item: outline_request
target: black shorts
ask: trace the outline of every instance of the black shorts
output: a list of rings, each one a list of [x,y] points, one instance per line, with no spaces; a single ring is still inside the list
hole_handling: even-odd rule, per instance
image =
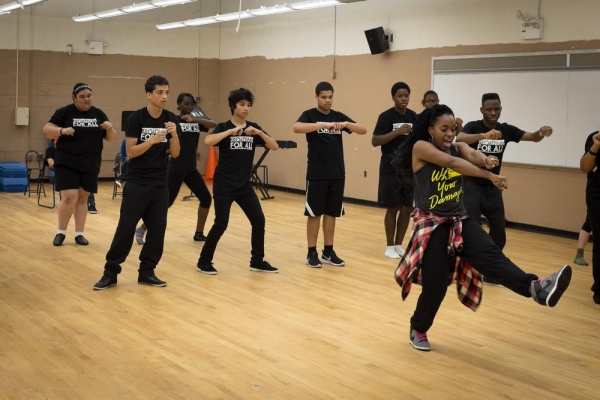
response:
[[[403,206],[406,207],[412,207],[414,198],[414,187],[412,182],[408,182],[405,178],[399,175],[380,175],[379,179],[378,198],[378,204],[382,207],[390,208]]]
[[[55,165],[54,169],[55,171],[55,189],[58,191],[82,188],[84,191],[92,193],[97,193],[98,185],[98,176],[97,174],[81,172],[66,166],[60,165]]]
[[[345,179],[332,179],[330,180],[309,180],[306,184],[306,199],[304,216],[313,217],[324,215],[323,214],[335,217],[342,217],[345,213],[343,203],[343,195],[345,183]]]

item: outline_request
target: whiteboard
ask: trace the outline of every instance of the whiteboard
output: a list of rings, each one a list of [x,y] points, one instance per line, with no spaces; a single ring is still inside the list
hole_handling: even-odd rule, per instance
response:
[[[440,97],[440,102],[452,108],[456,117],[462,118],[465,123],[483,118],[480,112],[482,94],[492,92],[499,93],[503,107],[500,121],[514,125],[529,133],[535,131],[545,124],[553,127],[553,135],[537,143],[531,142],[510,143],[505,150],[503,161],[537,165],[579,168],[580,159],[584,152],[585,141],[588,135],[600,127],[600,101],[596,93],[600,93],[600,71],[592,70],[567,70],[537,71],[524,71],[438,73],[433,74],[433,87]]]

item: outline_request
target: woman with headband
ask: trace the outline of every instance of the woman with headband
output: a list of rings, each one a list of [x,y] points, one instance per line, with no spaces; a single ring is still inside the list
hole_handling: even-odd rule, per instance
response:
[[[73,103],[58,109],[44,127],[43,132],[46,137],[52,139],[56,138],[55,179],[56,190],[61,192],[61,201],[58,208],[58,230],[53,242],[53,246],[61,246],[65,239],[67,226],[72,215],[75,221],[75,242],[80,245],[89,245],[83,234],[87,212],[87,202],[89,194],[97,192],[103,145],[103,139],[111,141],[116,138],[117,133],[112,124],[102,110],[92,106],[92,90],[90,86],[84,83],[78,83],[73,88],[72,97]]]

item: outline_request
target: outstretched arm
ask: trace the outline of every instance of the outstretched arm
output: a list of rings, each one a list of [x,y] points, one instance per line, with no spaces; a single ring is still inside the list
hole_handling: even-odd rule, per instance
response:
[[[462,132],[458,133],[456,140],[458,142],[462,142],[467,144],[467,145],[475,143],[483,139],[499,139],[503,136],[500,131],[493,129],[485,133],[473,134]]]
[[[545,137],[549,136],[553,133],[553,129],[549,126],[542,126],[540,129],[534,132],[525,132],[520,140],[525,141],[529,141],[538,142],[545,138]]]

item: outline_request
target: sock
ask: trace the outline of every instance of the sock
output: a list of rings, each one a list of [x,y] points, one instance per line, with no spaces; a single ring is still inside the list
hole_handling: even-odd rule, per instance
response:
[[[330,254],[333,250],[333,245],[326,245],[325,244],[323,253],[326,254]]]
[[[57,234],[62,234],[66,236],[66,230],[59,230],[61,229],[57,230]]]
[[[314,247],[308,247],[308,251],[309,253],[313,253],[317,252],[317,250],[316,246]]]
[[[580,248],[578,248],[577,251],[576,257],[581,257],[579,256],[583,257],[584,255],[584,249]]]
[[[75,237],[79,236],[83,236],[83,232],[75,232]]]

